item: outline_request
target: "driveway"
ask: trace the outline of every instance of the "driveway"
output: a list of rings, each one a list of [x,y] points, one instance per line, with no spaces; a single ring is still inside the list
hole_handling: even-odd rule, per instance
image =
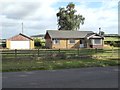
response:
[[[38,71],[22,72],[4,72],[3,75],[2,80],[3,78],[3,88],[117,88],[118,86],[118,67],[116,66],[114,67],[100,67],[84,68],[74,69],[56,70],[42,70]]]

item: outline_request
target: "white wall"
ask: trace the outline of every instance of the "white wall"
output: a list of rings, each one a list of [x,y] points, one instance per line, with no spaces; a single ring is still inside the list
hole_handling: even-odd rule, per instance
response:
[[[10,41],[10,49],[30,49],[30,42],[28,41]]]

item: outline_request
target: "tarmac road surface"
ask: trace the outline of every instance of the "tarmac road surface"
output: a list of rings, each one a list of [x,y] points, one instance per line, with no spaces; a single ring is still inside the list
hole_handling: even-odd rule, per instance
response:
[[[118,67],[116,66],[112,67],[100,67],[82,68],[73,69],[55,70],[41,70],[37,71],[21,72],[4,72],[2,75],[2,84],[3,88],[118,88]]]

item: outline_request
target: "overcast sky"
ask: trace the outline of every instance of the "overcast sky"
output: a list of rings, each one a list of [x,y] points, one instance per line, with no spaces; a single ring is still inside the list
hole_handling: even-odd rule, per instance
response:
[[[58,11],[60,6],[61,7],[66,7],[66,4],[67,6],[69,2],[73,2],[75,4],[75,8],[77,11],[77,13],[83,15],[85,18],[85,22],[83,26],[82,24],[80,30],[83,31],[83,30],[90,31],[98,32],[98,28],[101,27],[101,30],[105,32],[107,35],[108,33],[113,34],[118,33],[118,1],[120,0],[0,0],[0,28],[2,32],[2,34],[0,31],[0,38],[2,35],[2,38],[8,38],[22,32],[22,24],[21,24],[23,21],[24,30],[24,34],[31,36],[32,35],[45,34],[46,30],[57,30],[57,19],[56,14]]]

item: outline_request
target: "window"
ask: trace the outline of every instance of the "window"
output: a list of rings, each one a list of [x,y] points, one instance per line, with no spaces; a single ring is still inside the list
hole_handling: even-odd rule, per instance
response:
[[[74,44],[75,42],[75,40],[74,39],[70,39],[69,42],[70,44]]]
[[[55,44],[59,44],[60,42],[60,40],[58,39],[53,39],[53,43]]]
[[[94,39],[94,44],[101,44],[101,39]]]

